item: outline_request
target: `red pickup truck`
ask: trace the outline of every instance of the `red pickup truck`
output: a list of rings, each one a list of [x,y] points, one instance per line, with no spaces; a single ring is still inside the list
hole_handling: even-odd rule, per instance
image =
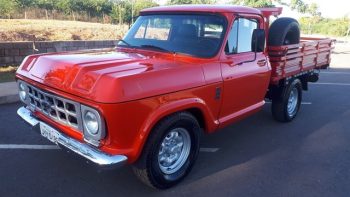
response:
[[[89,162],[103,168],[117,167],[123,164],[132,164],[136,175],[148,185],[162,189],[170,187],[181,181],[190,171],[197,157],[200,146],[200,134],[213,132],[260,110],[268,98],[272,101],[272,114],[275,119],[282,122],[288,122],[295,118],[299,109],[303,90],[308,90],[308,82],[317,82],[319,69],[328,67],[333,43],[332,39],[322,39],[300,38],[299,24],[296,20],[289,18],[279,18],[269,25],[270,15],[278,16],[281,12],[282,8],[266,8],[258,9],[238,6],[188,5],[150,8],[141,11],[140,15],[127,34],[114,49],[90,50],[30,55],[24,60],[16,74],[19,90],[19,95],[25,106],[18,109],[17,113],[21,117],[43,136],[64,149],[74,153]]]

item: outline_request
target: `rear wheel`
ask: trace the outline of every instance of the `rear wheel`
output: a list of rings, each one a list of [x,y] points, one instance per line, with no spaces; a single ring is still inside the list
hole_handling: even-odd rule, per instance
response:
[[[190,113],[184,112],[180,112],[163,119],[152,131],[140,157],[133,167],[135,173],[140,180],[150,186],[160,189],[166,189],[180,182],[190,171],[197,157],[199,150],[199,136],[201,129],[196,119]]]
[[[279,95],[272,99],[272,104],[271,108],[273,116],[277,121],[284,122],[288,122],[294,119],[296,116],[299,110],[302,98],[302,85],[300,79],[296,79],[284,87],[283,88]]]

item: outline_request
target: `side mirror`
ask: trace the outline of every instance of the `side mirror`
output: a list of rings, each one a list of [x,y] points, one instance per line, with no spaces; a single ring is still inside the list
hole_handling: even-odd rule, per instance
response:
[[[254,29],[252,36],[252,51],[255,52],[263,52],[265,47],[265,41],[266,39],[265,34],[265,30],[263,29]]]

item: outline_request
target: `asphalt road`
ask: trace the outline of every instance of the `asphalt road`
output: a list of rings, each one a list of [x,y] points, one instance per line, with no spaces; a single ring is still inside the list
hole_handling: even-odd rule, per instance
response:
[[[304,93],[303,104],[298,116],[293,122],[285,124],[274,121],[270,113],[270,104],[266,105],[262,111],[239,123],[230,126],[214,134],[203,136],[202,147],[219,149],[213,152],[201,152],[193,170],[187,178],[179,185],[164,192],[149,188],[138,181],[132,172],[131,168],[127,166],[115,171],[105,171],[99,172],[68,155],[60,150],[44,150],[16,149],[6,148],[0,149],[0,196],[134,196],[270,196],[349,196],[350,190],[350,70],[342,69],[332,69],[321,74],[321,79],[318,84],[312,84],[309,91]],[[48,141],[30,130],[27,125],[17,117],[16,112],[21,103],[6,105],[0,105],[0,145],[14,144],[51,145]]]

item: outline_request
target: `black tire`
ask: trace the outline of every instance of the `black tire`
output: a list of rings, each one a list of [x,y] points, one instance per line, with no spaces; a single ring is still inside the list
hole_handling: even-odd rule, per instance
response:
[[[276,97],[272,99],[272,104],[271,108],[274,119],[280,122],[289,122],[293,120],[296,117],[299,110],[302,98],[302,84],[300,80],[298,79],[294,79],[293,81],[283,88],[281,92]],[[292,91],[294,92],[296,89],[297,93],[297,99],[296,104],[294,109],[293,106],[295,105],[290,105],[293,107],[289,108],[288,107],[289,99],[292,95]],[[294,96],[296,94],[294,93],[293,93]]]
[[[173,186],[181,181],[190,171],[194,164],[199,152],[200,144],[200,137],[201,129],[195,117],[189,113],[185,112],[180,112],[169,116],[160,121],[151,132],[146,143],[144,147],[141,155],[137,162],[133,166],[134,172],[139,179],[146,184],[152,187],[159,189],[165,189]],[[160,166],[159,159],[159,152],[163,141],[168,134],[175,128],[183,128],[187,130],[189,134],[191,142],[190,145],[190,150],[187,158],[183,165],[175,172],[171,174],[167,174],[163,172]]]
[[[269,29],[268,44],[270,46],[278,46],[294,44],[298,44],[300,41],[300,31],[299,24],[295,19],[286,17],[282,17],[284,18],[279,18],[275,20],[272,24]]]

